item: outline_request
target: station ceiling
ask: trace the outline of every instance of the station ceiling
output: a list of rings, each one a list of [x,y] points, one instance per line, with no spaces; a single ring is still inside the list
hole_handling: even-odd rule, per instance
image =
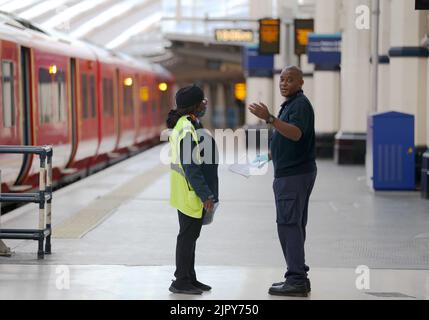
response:
[[[184,81],[197,77],[201,79],[236,79],[244,76],[241,67],[241,48],[246,44],[220,44],[213,41],[214,28],[238,28],[257,30],[257,20],[249,19],[251,11],[251,3],[257,0],[224,0],[220,1],[206,0],[19,0],[0,0],[0,11],[8,12],[30,21],[37,26],[48,31],[52,29],[66,33],[73,37],[88,41],[110,49],[120,51],[139,57],[143,56],[160,63],[173,72],[178,79]],[[289,8],[312,8],[315,0],[272,0],[272,5],[268,0],[266,5],[271,5],[276,12],[294,12]]]

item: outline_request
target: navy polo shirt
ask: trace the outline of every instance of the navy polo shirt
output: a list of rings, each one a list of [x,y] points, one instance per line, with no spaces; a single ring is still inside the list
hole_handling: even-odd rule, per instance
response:
[[[271,153],[275,171],[275,177],[279,178],[309,173],[311,173],[317,170],[316,163],[314,115],[314,110],[309,100],[304,94],[301,89],[292,97],[283,103],[278,118],[282,121],[286,122],[299,128],[303,134],[301,138],[297,143],[285,137],[275,129],[270,144]]]

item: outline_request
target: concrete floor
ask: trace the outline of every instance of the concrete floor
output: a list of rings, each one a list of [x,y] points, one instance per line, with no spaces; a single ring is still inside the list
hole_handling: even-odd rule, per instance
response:
[[[36,259],[37,243],[28,241],[5,241],[15,254],[10,258],[0,257],[0,299],[182,299],[187,297],[171,295],[167,290],[173,275],[175,243],[178,229],[177,214],[168,204],[169,190],[168,167],[159,164],[160,146],[58,191],[54,193],[53,213],[54,225],[53,254],[41,262]],[[339,167],[328,161],[318,161],[319,174],[310,205],[306,254],[313,290],[310,299],[429,299],[429,202],[421,199],[418,193],[374,193],[366,187],[364,167]],[[216,215],[214,224],[204,228],[198,243],[196,263],[199,277],[214,287],[213,292],[197,299],[276,299],[266,293],[271,282],[280,281],[286,269],[276,232],[274,198],[272,191],[273,170],[270,165],[268,174],[247,179],[229,172],[226,166],[220,166],[221,205]],[[2,217],[2,228],[24,227],[33,228],[37,225],[37,207],[30,204]],[[370,277],[369,288],[358,290],[356,268],[363,265],[369,267]],[[70,276],[70,289],[58,290],[57,284],[67,272]]]

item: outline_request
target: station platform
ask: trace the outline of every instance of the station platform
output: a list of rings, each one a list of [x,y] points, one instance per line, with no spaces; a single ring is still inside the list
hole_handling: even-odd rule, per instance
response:
[[[160,163],[160,145],[98,173],[55,192],[53,199],[53,226],[52,255],[45,256],[45,260],[37,260],[37,243],[30,241],[5,240],[13,252],[12,257],[0,257],[0,299],[140,299],[173,300],[177,299],[238,300],[271,300],[298,299],[273,297],[267,293],[271,283],[281,281],[286,267],[276,232],[274,195],[272,191],[273,169],[270,164],[268,174],[247,179],[230,172],[227,166],[220,166],[220,205],[213,224],[204,227],[197,244],[196,269],[199,280],[213,286],[212,292],[197,296],[173,295],[168,291],[174,272],[176,238],[178,230],[177,212],[169,206],[169,167]],[[365,169],[360,166],[337,166],[331,161],[318,161],[318,177],[310,204],[306,248],[307,263],[311,268],[309,275],[312,282],[312,292],[307,299],[322,300],[347,299],[369,300],[390,299],[429,299],[429,204],[415,192],[374,193],[366,186]],[[1,217],[1,228],[33,228],[37,226],[38,210],[36,205],[27,205]],[[367,266],[369,271],[368,286],[360,287],[360,274],[355,271],[360,266]]]

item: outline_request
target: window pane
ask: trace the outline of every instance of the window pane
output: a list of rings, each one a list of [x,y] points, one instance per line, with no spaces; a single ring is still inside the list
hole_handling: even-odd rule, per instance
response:
[[[3,90],[2,94],[3,104],[3,128],[9,128],[15,126],[15,115],[14,92],[14,82],[13,63],[4,61],[2,63],[2,78]]]
[[[113,80],[111,79],[104,78],[103,81],[103,104],[104,114],[108,116],[112,116],[114,115],[113,108]]]
[[[65,83],[63,82],[58,82],[58,93],[59,91],[58,98],[58,103],[59,109],[58,107],[59,113],[59,121],[62,122],[66,121],[67,119],[66,97],[66,92]]]
[[[110,115],[113,116],[114,116],[114,94],[113,90],[114,90],[113,84],[113,80],[109,78],[108,83],[109,101],[109,107]]]
[[[66,88],[65,77],[65,73],[61,71],[57,73],[57,75],[56,79],[58,83],[58,100],[59,120],[61,122],[65,122],[67,119],[67,106],[66,108],[67,103]]]
[[[104,115],[109,115],[108,97],[108,79],[104,78],[103,79],[103,111]]]
[[[87,75],[85,74],[83,74],[81,78],[82,80],[82,97],[81,95],[82,100],[83,118],[86,119],[89,117],[88,102],[88,93],[87,95],[88,90]]]
[[[91,117],[94,118],[96,117],[96,110],[95,93],[95,78],[92,74],[90,77],[90,94],[91,112]]]
[[[52,116],[52,79],[50,74],[48,70],[40,67],[39,72],[39,120],[41,124],[47,123],[51,122]]]
[[[66,100],[66,96],[65,75],[64,71],[58,70],[55,75],[50,74],[48,69],[44,68],[39,68],[39,120],[41,124],[63,122],[67,120]]]
[[[125,115],[128,115],[133,113],[133,86],[124,86],[124,111]]]

